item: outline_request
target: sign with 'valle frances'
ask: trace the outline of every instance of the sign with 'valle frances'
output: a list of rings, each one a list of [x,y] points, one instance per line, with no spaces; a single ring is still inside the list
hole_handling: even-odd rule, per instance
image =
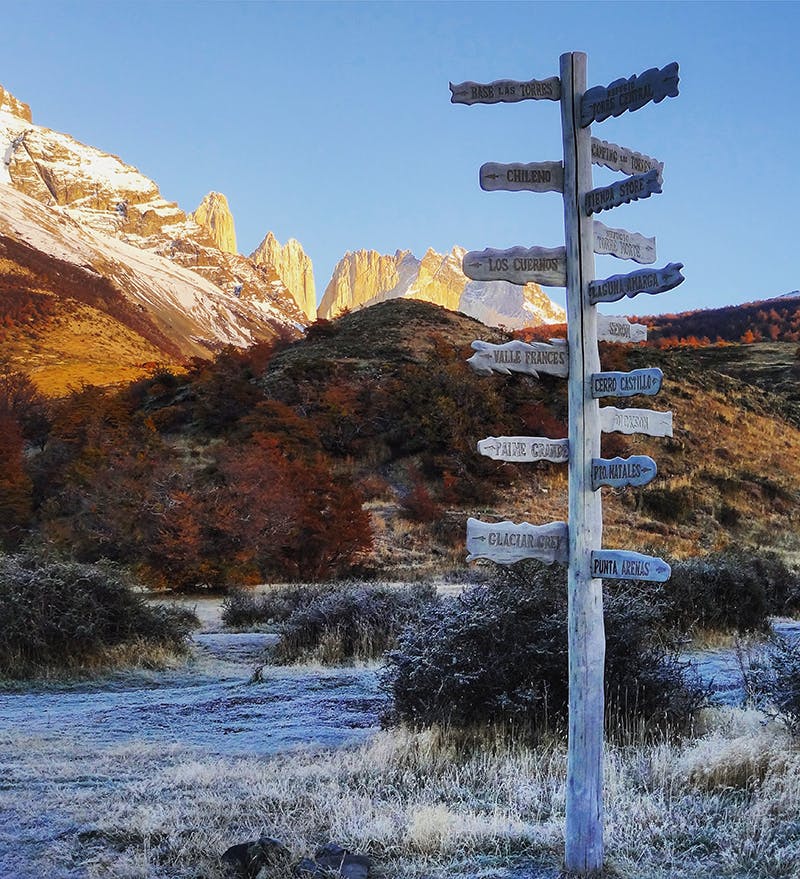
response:
[[[641,554],[636,552],[620,550],[596,550],[591,553],[591,577],[596,578],[634,580],[640,580],[654,582],[665,582],[669,579],[671,572],[670,566],[662,559]]]
[[[551,248],[518,246],[504,250],[488,249],[467,252],[462,259],[462,267],[464,274],[472,280],[481,281],[505,280],[518,285],[534,282],[546,286],[565,287],[567,283],[566,266],[566,247]]]
[[[471,105],[478,103],[488,104],[517,102],[525,100],[561,100],[561,85],[559,77],[554,76],[543,80],[518,81],[514,80],[497,80],[490,83],[480,83],[468,81],[457,84],[450,83],[451,103]]]
[[[625,297],[632,298],[640,293],[655,294],[668,291],[682,283],[685,279],[681,272],[683,263],[670,263],[660,269],[645,269],[626,274],[615,275],[605,279],[589,282],[588,291],[590,304],[596,304],[600,302],[614,302]]]
[[[544,437],[508,436],[501,437],[491,437],[478,441],[477,445],[479,453],[492,459],[510,462],[527,462],[548,461],[556,463],[567,463],[569,459],[569,439],[552,439]]]
[[[673,62],[660,69],[651,68],[638,75],[618,79],[606,86],[596,86],[585,91],[581,100],[581,127],[586,127],[594,121],[600,122],[612,116],[618,116],[627,110],[634,111],[644,106],[651,101],[658,103],[668,97],[678,96],[679,70],[677,62]]]
[[[627,458],[617,457],[610,459],[592,458],[591,471],[592,487],[595,491],[602,486],[618,487],[646,485],[656,477],[657,467],[655,461],[648,456],[640,455]]]
[[[495,344],[475,339],[470,346],[477,352],[467,359],[467,363],[477,372],[483,374],[521,372],[537,377],[540,372],[563,377],[567,377],[569,367],[568,348],[565,340],[553,340],[553,344],[537,342],[527,343],[517,340],[501,344]]]
[[[632,233],[623,229],[616,229],[607,227],[599,221],[595,220],[593,224],[594,241],[593,248],[595,254],[609,254],[624,259],[630,259],[643,264],[650,264],[656,261],[656,242],[655,237],[648,238],[638,233]]]
[[[647,395],[654,395],[658,393],[661,387],[663,376],[662,370],[656,367],[638,369],[627,372],[604,372],[592,374],[591,379],[591,389],[592,397],[596,399],[610,396],[627,397],[640,394]]]
[[[515,524],[510,521],[495,523],[486,523],[470,517],[467,522],[467,538],[468,562],[477,558],[486,558],[502,564],[511,564],[532,557],[548,564],[555,562],[567,563],[569,550],[568,528],[566,522],[552,522],[538,527],[527,523]]]
[[[479,175],[481,188],[486,191],[500,191],[563,192],[563,162],[535,162],[533,163],[513,163],[509,164],[487,163],[481,166]]]

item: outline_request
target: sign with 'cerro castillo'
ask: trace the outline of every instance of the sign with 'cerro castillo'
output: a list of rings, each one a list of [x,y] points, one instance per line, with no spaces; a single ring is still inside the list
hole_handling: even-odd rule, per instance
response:
[[[501,344],[488,343],[480,340],[474,340],[470,346],[477,352],[467,359],[467,363],[479,374],[522,372],[537,377],[539,373],[546,373],[562,377],[567,377],[569,366],[568,349],[564,340],[553,340],[553,344],[541,343],[527,343],[517,340]]]
[[[592,489],[597,490],[600,486],[620,487],[645,485],[654,479],[657,473],[657,466],[654,460],[648,456],[616,457],[612,459],[593,458],[591,466]]]
[[[451,103],[472,105],[478,103],[488,104],[503,103],[513,103],[525,100],[561,100],[561,86],[559,77],[554,76],[543,80],[520,81],[503,79],[487,83],[468,81],[457,84],[450,83]]]
[[[591,576],[595,578],[638,580],[654,582],[664,582],[670,578],[671,568],[664,560],[657,557],[652,557],[631,551],[617,550],[596,550],[591,553]]]
[[[559,162],[536,162],[532,163],[514,163],[508,164],[486,163],[480,167],[480,187],[486,191],[500,191],[563,192],[563,164]]]
[[[551,248],[537,247],[527,248],[519,246],[505,250],[488,249],[467,252],[462,259],[462,267],[464,274],[472,280],[481,281],[505,280],[518,285],[534,282],[546,286],[565,287],[567,282],[566,269],[566,251],[564,247]]]
[[[508,462],[527,462],[548,461],[556,463],[567,463],[569,459],[569,444],[568,439],[552,439],[544,437],[508,436],[484,438],[477,443],[479,453],[495,460],[500,460]]]
[[[592,397],[596,399],[609,396],[626,397],[642,394],[647,395],[655,395],[660,391],[664,373],[658,368],[643,368],[627,372],[604,372],[592,374],[591,379],[591,387]]]
[[[668,97],[678,96],[679,75],[677,62],[673,62],[660,69],[651,68],[638,75],[617,79],[607,86],[597,86],[589,89],[582,95],[580,126],[585,127],[596,121],[600,122],[612,116],[618,116],[627,110],[634,111],[644,106],[651,101],[658,103]]]
[[[601,302],[614,302],[625,297],[632,298],[640,293],[655,294],[673,289],[685,280],[681,272],[683,263],[670,263],[660,269],[652,270],[648,269],[640,270],[627,274],[615,275],[605,279],[589,282],[588,291],[590,304],[595,304]]]
[[[495,523],[486,523],[470,517],[467,523],[467,539],[468,561],[478,558],[486,558],[502,564],[511,564],[532,557],[548,564],[555,562],[567,563],[569,548],[568,528],[565,522],[552,522],[538,527],[527,523],[515,524],[510,521]]]

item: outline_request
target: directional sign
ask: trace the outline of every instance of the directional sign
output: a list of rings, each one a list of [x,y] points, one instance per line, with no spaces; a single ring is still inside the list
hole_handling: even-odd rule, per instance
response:
[[[593,251],[597,254],[610,254],[623,259],[630,259],[643,264],[650,264],[656,261],[656,244],[655,237],[647,238],[638,233],[632,233],[622,229],[614,229],[607,227],[599,221],[593,221],[594,241]]]
[[[524,100],[561,100],[561,86],[559,77],[555,76],[542,80],[533,79],[528,81],[499,80],[484,84],[468,81],[457,84],[450,83],[451,102],[470,105],[477,103],[491,104],[500,103],[512,103]]]
[[[598,86],[588,89],[583,95],[581,101],[581,127],[586,127],[594,121],[600,122],[612,116],[618,116],[628,110],[634,111],[644,106],[651,101],[658,103],[667,97],[674,97],[678,95],[678,64],[674,61],[661,69],[652,68],[638,75],[634,75],[627,79],[619,78],[607,86]]]
[[[519,285],[534,282],[546,286],[566,287],[566,251],[564,247],[550,248],[537,247],[527,248],[519,246],[505,250],[486,249],[482,251],[470,251],[463,256],[462,265],[464,274],[473,280],[482,281],[504,280]]]
[[[563,522],[552,522],[545,525],[535,526],[528,523],[515,524],[510,521],[495,523],[486,523],[470,517],[467,522],[467,538],[468,562],[477,558],[486,558],[502,564],[511,564],[529,558],[535,558],[548,564],[555,562],[567,563],[569,538],[567,524]]]
[[[604,372],[593,374],[591,378],[591,389],[592,397],[596,399],[609,396],[626,397],[642,394],[647,395],[655,395],[660,391],[664,373],[658,368],[644,368],[626,372]]]
[[[655,582],[665,582],[671,576],[671,568],[665,561],[657,557],[651,557],[636,552],[620,550],[596,550],[591,553],[591,574],[593,578],[639,580]]]
[[[568,439],[553,439],[542,437],[511,437],[504,436],[500,437],[491,437],[478,441],[477,445],[479,453],[495,460],[500,460],[508,462],[532,462],[545,460],[557,463],[567,463],[569,459],[569,444]]]
[[[494,344],[476,340],[470,346],[477,352],[466,361],[476,372],[487,375],[494,371],[506,374],[513,372],[521,372],[537,377],[539,373],[547,373],[562,377],[567,377],[569,366],[568,349],[565,340],[552,340],[553,344],[539,342],[527,343],[517,340],[501,344]]]
[[[550,191],[563,192],[563,164],[559,162],[540,162],[538,163],[513,163],[509,164],[487,163],[480,167],[480,187],[486,191],[521,191],[544,192]]]
[[[635,343],[647,341],[647,326],[640,324],[632,324],[622,317],[608,316],[597,314],[597,335],[599,341],[626,343]]]
[[[653,169],[658,170],[660,180],[663,174],[664,163],[656,159],[618,145],[591,137],[591,156],[593,164],[601,165],[615,171],[620,171],[628,175],[643,173]]]
[[[642,409],[620,409],[613,407],[607,406],[599,408],[601,429],[605,433],[616,432],[627,434],[639,433],[655,437],[673,436],[672,412],[666,412]]]
[[[613,487],[640,486],[648,484],[657,475],[657,467],[655,461],[648,456],[643,455],[626,458],[616,457],[612,459],[593,458],[591,468],[592,487],[594,491],[603,485]]]
[[[653,270],[645,269],[626,274],[615,275],[605,279],[589,282],[588,289],[590,305],[600,302],[614,302],[625,297],[632,298],[640,293],[654,294],[667,291],[677,286],[685,280],[680,270],[684,267],[682,263],[670,263],[662,268]]]
[[[654,169],[643,174],[635,175],[624,180],[617,181],[609,186],[594,189],[586,193],[584,201],[584,208],[587,216],[625,204],[630,202],[647,198],[654,194],[662,192],[661,182],[658,171]]]

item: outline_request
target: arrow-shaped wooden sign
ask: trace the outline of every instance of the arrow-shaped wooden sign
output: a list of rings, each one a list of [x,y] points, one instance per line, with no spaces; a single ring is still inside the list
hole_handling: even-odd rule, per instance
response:
[[[519,246],[504,250],[488,248],[482,251],[471,251],[465,254],[462,261],[463,273],[472,280],[483,281],[505,280],[518,285],[534,282],[546,286],[565,287],[567,282],[566,275],[566,251],[564,247],[551,248],[535,247],[527,248]]]
[[[500,191],[563,192],[563,164],[559,162],[540,162],[538,163],[514,163],[508,164],[486,163],[480,167],[480,187],[486,191]]]
[[[467,359],[467,363],[477,372],[483,374],[521,372],[537,377],[539,373],[547,373],[562,377],[567,377],[569,366],[568,349],[565,340],[553,340],[553,344],[539,342],[527,343],[517,340],[501,344],[488,343],[477,339],[471,346],[476,353]]]
[[[596,219],[593,223],[594,241],[593,249],[595,254],[609,254],[624,259],[630,259],[643,264],[650,264],[656,261],[656,237],[647,238],[639,233],[631,233],[626,230],[609,228]]]
[[[569,444],[568,439],[552,439],[544,437],[531,437],[519,436],[511,437],[503,436],[501,437],[491,437],[478,441],[477,445],[479,453],[492,459],[510,462],[525,462],[548,461],[556,463],[567,463],[569,459]]]
[[[618,116],[627,110],[634,111],[652,101],[658,103],[668,97],[678,96],[679,75],[677,62],[673,62],[660,69],[651,68],[638,75],[634,75],[627,79],[621,78],[614,81],[607,86],[597,86],[589,89],[582,95],[580,127],[586,127],[594,121],[600,122],[612,116]]]
[[[633,580],[640,580],[654,582],[665,582],[671,576],[671,568],[662,558],[652,557],[635,552],[620,550],[596,550],[591,553],[591,576],[595,578]]]
[[[568,546],[569,540],[567,523],[561,522],[552,522],[538,527],[527,523],[515,524],[510,521],[495,523],[486,523],[470,517],[467,523],[467,538],[468,562],[477,558],[486,558],[502,564],[511,564],[529,558],[534,558],[549,564],[568,561]]]
[[[619,180],[608,186],[594,189],[586,193],[584,201],[584,208],[587,216],[634,201],[647,198],[654,194],[662,192],[661,182],[658,171],[654,169],[642,174],[633,176],[623,180]]]
[[[626,397],[642,394],[647,395],[655,395],[660,391],[664,373],[658,368],[643,368],[627,372],[604,372],[593,374],[591,378],[591,389],[592,397],[596,399],[609,396]]]
[[[647,338],[647,327],[642,324],[632,324],[623,317],[609,316],[597,314],[597,335],[599,341],[623,343],[632,343],[645,342]]]
[[[639,174],[654,169],[659,172],[659,179],[662,179],[664,164],[656,159],[618,145],[595,138],[591,138],[591,156],[593,164],[601,165],[615,171],[620,171],[628,175]]]
[[[648,456],[639,455],[627,458],[617,457],[610,459],[593,458],[591,468],[592,489],[596,490],[603,486],[619,487],[647,485],[657,475],[657,467],[655,461]]]
[[[451,103],[472,105],[478,103],[489,104],[518,102],[524,100],[561,100],[561,86],[559,77],[554,76],[543,80],[532,79],[528,81],[500,80],[485,84],[468,81],[457,84],[450,83]]]
[[[601,429],[605,433],[616,432],[627,434],[639,433],[654,437],[669,437],[673,436],[672,412],[666,412],[642,409],[619,409],[615,407],[608,406],[599,408]]]
[[[589,282],[588,291],[590,304],[596,304],[600,302],[614,302],[625,297],[632,298],[640,293],[655,294],[670,290],[682,283],[685,279],[681,272],[683,263],[670,263],[660,269],[645,269],[626,274],[615,275],[605,279]]]

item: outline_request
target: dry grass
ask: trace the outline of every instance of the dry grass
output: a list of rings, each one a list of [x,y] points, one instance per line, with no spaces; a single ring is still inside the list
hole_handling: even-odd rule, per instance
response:
[[[58,868],[85,864],[91,877],[220,877],[217,856],[229,845],[266,832],[284,841],[298,857],[330,839],[376,858],[382,876],[409,879],[416,877],[477,876],[493,864],[499,872],[520,857],[532,856],[558,866],[563,850],[565,755],[563,743],[554,741],[529,749],[488,741],[472,751],[437,730],[420,733],[398,730],[380,733],[362,747],[312,754],[303,752],[272,759],[217,758],[186,750],[146,746],[96,748],[10,733],[0,738],[5,781],[0,807],[26,815],[63,815],[68,829],[47,845],[41,875],[56,876]],[[606,858],[612,875],[656,879],[718,879],[722,877],[796,878],[800,870],[800,755],[778,727],[765,726],[755,714],[719,710],[706,716],[707,728],[698,740],[612,748],[606,760]]]

